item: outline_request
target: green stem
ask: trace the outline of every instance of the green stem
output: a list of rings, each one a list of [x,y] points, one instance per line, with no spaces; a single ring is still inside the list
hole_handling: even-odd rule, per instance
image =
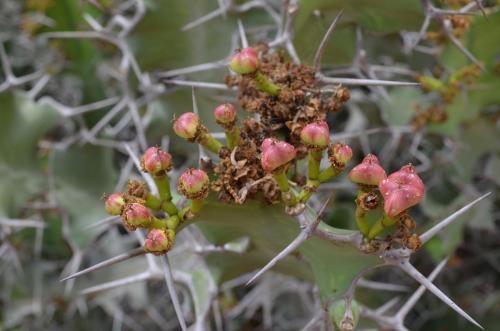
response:
[[[226,130],[225,133],[226,138],[228,147],[231,150],[233,150],[238,144],[240,136],[240,133],[238,127],[235,126],[231,129],[233,130]]]
[[[145,206],[152,209],[156,210],[160,209],[162,203],[160,199],[148,192],[146,198]]]
[[[319,150],[310,150],[308,154],[308,178],[311,180],[317,180],[320,172],[320,165],[323,153],[323,151]]]
[[[162,201],[165,200],[171,200],[172,198],[170,188],[170,184],[169,179],[167,175],[163,175],[161,176],[154,176],[154,181],[158,189],[159,194]]]
[[[328,181],[333,178],[337,176],[341,173],[341,170],[332,166],[330,166],[324,170],[319,174],[318,179],[320,182],[321,183]]]
[[[373,239],[384,230],[384,229],[393,225],[396,223],[396,220],[390,218],[386,216],[385,216],[381,218],[370,228],[368,235],[369,240]]]
[[[162,219],[153,218],[153,221],[150,227],[150,228],[161,229],[165,229],[167,226],[166,220]]]
[[[177,215],[178,211],[178,210],[174,203],[170,200],[165,200],[162,202],[161,209],[166,212],[171,216],[174,215]]]
[[[176,215],[172,215],[174,216],[170,216],[166,221],[166,224],[168,229],[175,230],[180,222],[180,220],[178,216]]]
[[[220,150],[223,146],[219,141],[209,134],[207,133],[202,137],[201,141],[201,145],[207,149],[208,150],[218,155]]]
[[[257,71],[255,75],[255,81],[257,85],[258,88],[262,91],[274,96],[278,95],[280,88],[269,79],[268,77],[261,73]]]
[[[280,189],[283,193],[285,193],[289,191],[290,187],[289,188],[288,178],[284,171],[281,170],[278,172],[273,173],[273,177],[277,183]]]
[[[370,227],[366,218],[366,214],[364,210],[358,205],[356,208],[356,214],[355,212],[356,222],[357,226],[361,232],[364,236],[368,236],[369,230],[370,232]]]
[[[318,180],[308,180],[305,186],[299,195],[299,200],[302,202],[307,202],[315,191],[319,187],[320,183]]]

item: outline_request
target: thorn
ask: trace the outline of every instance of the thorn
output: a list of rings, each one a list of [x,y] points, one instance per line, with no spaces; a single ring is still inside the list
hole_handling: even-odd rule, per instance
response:
[[[193,112],[199,116],[199,112],[196,97],[195,92],[195,88],[196,87],[192,86],[192,102]]]
[[[318,72],[321,64],[321,60],[326,47],[327,42],[335,28],[337,24],[337,23],[342,16],[345,9],[341,9],[329,27],[320,43],[320,44],[318,48],[314,57],[313,65],[316,69]]]
[[[99,263],[86,269],[80,271],[61,279],[61,282],[71,279],[79,277],[88,273],[123,261],[142,255],[147,254],[142,247],[140,247],[119,255]]]
[[[464,55],[472,62],[481,68],[482,71],[486,71],[482,63],[464,46],[453,34],[450,29],[450,24],[449,20],[444,20],[443,23],[444,29],[447,36],[450,40],[462,53]]]
[[[408,292],[409,288],[405,286],[402,285],[386,283],[368,280],[363,278],[361,278],[358,282],[358,286],[370,289],[377,290],[381,290],[399,292]]]
[[[248,46],[248,41],[246,37],[246,35],[242,21],[239,18],[237,21],[240,38],[242,46],[242,48],[247,48]]]
[[[84,227],[84,230],[89,230],[93,228],[98,227],[102,225],[106,225],[112,223],[121,218],[118,216],[110,216],[105,218],[88,225]]]
[[[469,203],[446,218],[421,235],[420,234],[420,239],[423,245],[424,244],[439,232],[454,221],[460,216],[466,212],[476,204],[491,194],[491,192],[489,192]]]
[[[404,263],[397,264],[400,268],[422,285],[424,286],[431,292],[454,310],[463,317],[473,324],[480,328],[484,330],[484,328],[456,304],[445,294],[429,280],[424,276],[407,261],[403,262]]]
[[[357,86],[359,85],[364,86],[418,86],[421,84],[414,82],[390,81],[386,80],[370,79],[345,78],[337,78],[327,77],[320,74],[319,80],[325,83],[332,84],[339,84]]]
[[[402,298],[398,297],[395,297],[376,309],[376,313],[381,315],[393,308],[400,300]]]
[[[175,85],[182,86],[197,87],[210,89],[223,90],[236,90],[236,88],[229,88],[227,85],[220,83],[202,82],[190,81],[174,79],[165,79],[167,80],[162,80],[163,83],[167,85]]]
[[[187,328],[177,294],[176,292],[170,265],[167,254],[161,260],[162,267],[166,283],[175,312],[178,320],[181,327],[182,331],[187,331]]]
[[[482,0],[474,0],[474,1],[480,10],[482,14],[487,20],[489,19],[486,13],[483,5],[481,1]]]
[[[225,12],[225,8],[219,8],[195,20],[187,24],[181,28],[181,31],[187,31],[202,24],[207,22],[212,19],[223,14]]]
[[[94,293],[103,291],[137,282],[145,280],[151,278],[151,273],[148,271],[142,272],[138,274],[130,276],[120,279],[108,282],[98,285],[90,287],[85,289],[80,292],[81,295],[89,295]]]
[[[421,285],[403,305],[398,311],[395,316],[402,320],[418,301],[424,293],[426,289],[425,286]],[[438,264],[428,277],[428,279],[431,283],[436,278],[446,265],[448,258],[446,258]]]

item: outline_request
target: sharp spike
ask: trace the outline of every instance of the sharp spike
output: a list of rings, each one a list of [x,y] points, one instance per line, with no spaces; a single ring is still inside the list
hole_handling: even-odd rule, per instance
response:
[[[61,282],[71,279],[76,278],[91,272],[126,260],[142,255],[147,254],[142,247],[140,247],[130,251],[101,262],[97,264],[86,269],[80,271],[61,279]]]
[[[232,90],[227,85],[220,83],[202,82],[173,79],[166,79],[162,81],[162,82],[167,85],[187,86],[192,87],[197,87],[210,89],[223,90]],[[234,91],[237,88],[233,88]]]
[[[385,80],[371,79],[344,78],[334,78],[330,77],[320,76],[320,80],[325,83],[332,84],[339,84],[357,86],[414,86],[418,86],[421,84],[414,82],[392,81]]]
[[[447,20],[446,19],[443,23],[445,32],[446,32],[447,36],[449,39],[463,54],[465,56],[472,62],[481,68],[481,70],[485,71],[485,69],[481,62],[458,40],[453,34],[451,30],[450,25],[451,23]]]
[[[237,21],[238,27],[242,48],[246,48],[249,46],[244,27],[242,22],[239,18]]]
[[[211,20],[221,15],[225,12],[225,8],[219,8],[187,24],[181,28],[181,31],[186,31],[198,26]]]
[[[198,115],[199,115],[198,105],[197,102],[195,92],[195,88],[196,87],[192,86],[192,102],[193,112]]]
[[[376,313],[381,315],[393,308],[399,302],[401,298],[399,297],[395,297],[376,309]]]
[[[391,291],[396,292],[408,292],[409,288],[405,286],[402,285],[386,283],[373,281],[362,278],[358,281],[358,286],[370,289],[379,290]]]
[[[120,217],[118,216],[111,216],[107,217],[98,221],[88,225],[83,229],[85,230],[89,230],[93,228],[98,227],[102,225],[106,225],[114,222],[115,221],[120,219]]]
[[[464,311],[445,294],[429,280],[424,276],[415,268],[407,261],[397,265],[410,276],[422,285],[424,286],[431,292],[454,310],[463,317],[476,326],[482,329],[484,329],[483,327]]]
[[[81,295],[88,295],[122,286],[141,281],[151,278],[151,273],[148,271],[134,275],[130,276],[120,279],[93,286],[85,289],[80,292]]]
[[[329,27],[320,43],[320,44],[316,52],[313,63],[313,67],[314,66],[318,72],[321,64],[321,60],[326,47],[327,42],[335,28],[339,20],[342,16],[344,11],[345,10],[341,9]]]
[[[177,294],[175,290],[175,287],[170,265],[167,254],[161,260],[162,268],[164,275],[166,283],[175,312],[178,320],[181,327],[182,331],[187,331],[187,328]]]
[[[466,212],[470,209],[476,204],[487,197],[492,193],[490,191],[471,202],[466,205],[449,216],[428,230],[419,237],[423,245],[424,244],[438,233],[443,229],[454,221],[460,216]]]

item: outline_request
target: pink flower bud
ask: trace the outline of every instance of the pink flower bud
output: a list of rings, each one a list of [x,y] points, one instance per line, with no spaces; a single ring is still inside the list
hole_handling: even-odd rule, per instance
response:
[[[352,159],[352,154],[353,156],[352,149],[348,145],[340,143],[336,143],[330,147],[328,151],[329,157],[329,159],[333,166],[334,166],[338,168],[344,168],[347,163]]]
[[[188,112],[181,115],[175,122],[173,127],[176,134],[181,137],[185,139],[191,139],[195,138],[200,124],[200,119],[194,112]]]
[[[323,149],[329,145],[330,141],[330,133],[329,128],[326,122],[322,121],[317,122],[308,124],[302,130],[300,136],[303,143],[307,146],[312,148]]]
[[[189,199],[196,200],[200,200],[204,199],[208,196],[209,186],[209,179],[207,174],[203,170],[195,169],[188,169],[179,177],[177,185],[177,190]]]
[[[122,212],[125,205],[125,199],[122,193],[113,193],[106,199],[105,204],[105,208],[107,213],[111,215],[120,215]]]
[[[294,159],[296,155],[296,151],[294,146],[285,142],[281,141],[271,138],[265,138],[261,146],[261,162],[263,169],[267,172],[271,172],[284,165]]]
[[[225,103],[215,108],[214,113],[215,118],[217,123],[223,126],[228,125],[232,125],[235,123],[237,115],[235,107],[231,104],[229,103]]]
[[[391,174],[384,180],[380,182],[379,188],[384,198],[384,210],[389,217],[393,217],[397,215],[420,202],[423,198],[425,190],[425,186],[412,165],[406,165],[399,170]]]
[[[365,156],[362,162],[355,167],[350,171],[349,176],[350,180],[356,183],[364,185],[376,186],[383,180],[387,177],[385,170],[381,167],[378,159],[374,154],[369,154]]]
[[[172,158],[170,154],[157,147],[151,147],[146,150],[141,160],[141,166],[144,171],[154,175],[159,174],[167,172],[172,168]]]
[[[230,64],[231,70],[239,74],[246,74],[255,72],[257,70],[259,63],[258,55],[256,49],[249,47],[243,49],[232,57]]]
[[[123,221],[126,227],[134,231],[137,227],[148,227],[152,221],[153,216],[148,208],[138,203],[129,203],[125,208],[124,212],[122,216],[123,217]]]
[[[163,255],[167,253],[172,247],[174,242],[175,234],[173,230],[167,229],[164,230],[160,229],[151,229],[148,233],[145,239],[144,244],[144,250],[155,255]]]

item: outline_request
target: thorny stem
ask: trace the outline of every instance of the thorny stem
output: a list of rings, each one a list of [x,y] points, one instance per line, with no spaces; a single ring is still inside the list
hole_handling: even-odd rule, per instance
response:
[[[274,96],[278,95],[280,88],[275,84],[266,76],[260,72],[255,73],[255,81],[257,85],[257,86],[260,90],[269,94],[272,96]]]

